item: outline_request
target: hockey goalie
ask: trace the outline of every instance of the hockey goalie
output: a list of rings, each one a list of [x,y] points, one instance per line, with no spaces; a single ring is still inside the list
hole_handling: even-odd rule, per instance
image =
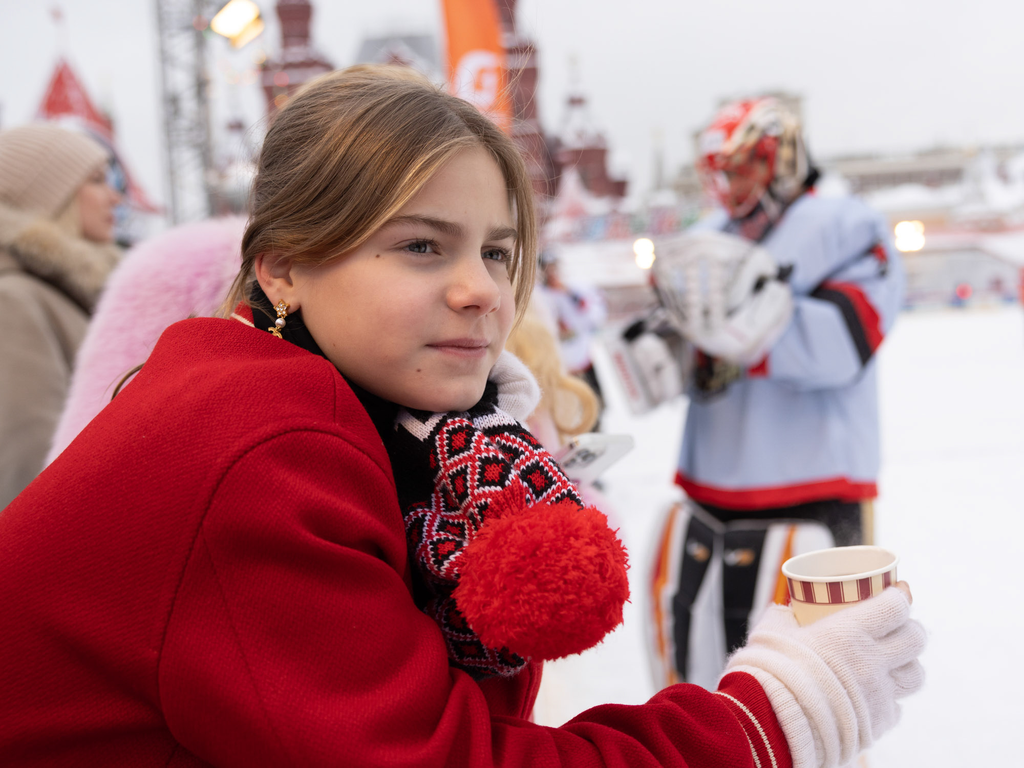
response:
[[[665,514],[650,583],[650,644],[657,685],[683,680],[713,685],[730,650],[743,643],[750,621],[772,602],[787,600],[778,569],[787,556],[828,546],[872,543],[871,501],[876,496],[879,465],[876,354],[902,303],[904,277],[884,218],[853,197],[821,197],[814,190],[818,174],[807,153],[796,115],[776,99],[762,98],[726,105],[701,135],[698,168],[706,191],[720,206],[686,233],[657,243],[652,278],[659,300],[659,308],[617,329],[608,351],[635,413],[683,393],[690,399],[675,482],[686,495]]]

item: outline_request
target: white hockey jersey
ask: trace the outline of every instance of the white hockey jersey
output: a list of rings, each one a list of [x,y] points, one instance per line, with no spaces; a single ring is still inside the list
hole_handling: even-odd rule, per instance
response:
[[[790,265],[795,307],[791,323],[763,361],[732,382],[721,394],[705,397],[694,391],[687,415],[676,481],[696,502],[734,509],[765,509],[830,498],[853,501],[875,497],[879,458],[879,432],[875,353],[903,305],[905,276],[885,219],[857,198],[824,198],[807,193],[793,203],[761,243],[781,265]],[[722,211],[695,225],[728,231],[729,221]]]

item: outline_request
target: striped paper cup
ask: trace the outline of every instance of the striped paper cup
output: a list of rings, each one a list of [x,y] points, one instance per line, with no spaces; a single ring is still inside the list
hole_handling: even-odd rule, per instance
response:
[[[794,615],[801,626],[809,624],[846,606],[879,594],[897,580],[896,570],[899,558],[896,554],[884,548],[873,546],[850,546],[813,551],[789,559],[782,565],[782,573],[786,577]]]

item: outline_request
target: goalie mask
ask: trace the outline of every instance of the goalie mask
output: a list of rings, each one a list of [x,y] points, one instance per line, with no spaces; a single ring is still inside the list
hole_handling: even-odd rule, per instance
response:
[[[698,348],[710,356],[743,366],[750,366],[760,362],[788,325],[793,309],[792,294],[787,282],[790,267],[780,268],[767,250],[741,237],[714,231],[702,231],[670,238],[659,245],[653,271],[655,286],[662,304],[681,334]]]
[[[751,214],[760,203],[770,219],[775,220],[784,208],[812,184],[817,175],[808,158],[797,117],[777,99],[768,97],[735,102],[721,109],[711,123],[700,135],[697,168],[705,191],[725,208],[733,219],[741,219]]]

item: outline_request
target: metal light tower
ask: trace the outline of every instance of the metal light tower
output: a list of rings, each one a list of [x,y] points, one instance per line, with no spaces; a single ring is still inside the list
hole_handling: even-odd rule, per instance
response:
[[[209,21],[205,13],[208,3],[204,0],[156,0],[161,65],[162,105],[166,146],[169,210],[174,224],[206,218],[212,213],[212,150],[208,98],[209,78],[207,73],[204,31]]]

